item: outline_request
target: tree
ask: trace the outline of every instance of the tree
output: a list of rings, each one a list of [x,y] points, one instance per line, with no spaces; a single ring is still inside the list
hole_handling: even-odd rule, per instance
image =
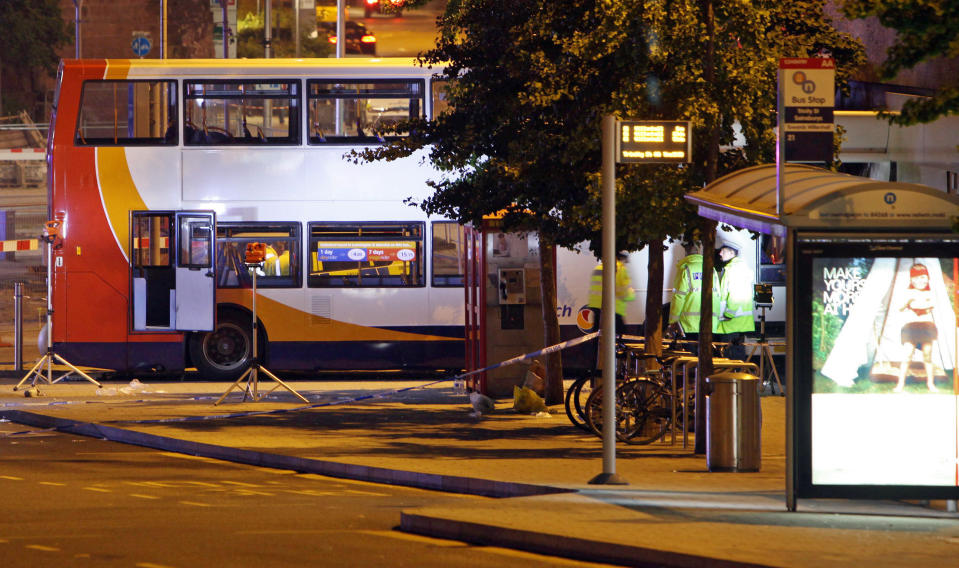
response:
[[[863,50],[858,41],[833,29],[823,15],[823,0],[787,2],[730,2],[718,0],[702,0],[687,2],[661,2],[647,12],[646,28],[653,38],[652,73],[637,87],[645,90],[629,94],[630,112],[660,116],[664,109],[694,124],[694,158],[667,194],[675,196],[704,185],[733,170],[774,160],[776,108],[778,58],[832,55],[838,62],[837,82],[841,85],[864,60]],[[703,272],[705,276],[701,306],[697,400],[699,410],[704,403],[702,379],[712,373],[712,308],[713,240],[716,222],[703,220],[699,228],[705,250]],[[658,346],[659,313],[647,314],[647,345]],[[697,413],[697,431],[705,431],[704,412]],[[737,148],[733,146],[737,126],[745,143]],[[705,452],[705,439],[697,437],[696,453]],[[650,281],[662,282],[662,275],[650,276]]]
[[[420,204],[429,214],[441,214],[461,222],[480,223],[484,215],[502,211],[505,230],[534,231],[539,233],[545,344],[559,343],[559,329],[555,306],[555,268],[551,263],[555,246],[571,246],[589,237],[599,227],[569,224],[565,218],[587,201],[590,176],[599,169],[599,123],[613,87],[600,82],[616,68],[611,54],[572,54],[564,51],[562,38],[579,32],[582,26],[595,25],[605,14],[595,9],[596,2],[581,0],[546,4],[501,0],[481,0],[462,2],[453,0],[439,23],[441,34],[435,48],[420,56],[425,65],[444,65],[443,74],[452,80],[449,89],[451,110],[429,122],[413,123],[410,137],[394,145],[361,153],[364,159],[393,159],[427,146],[432,164],[451,174],[431,183],[436,192]],[[559,352],[547,358],[547,402],[553,404],[562,401],[562,366]],[[578,69],[574,79],[557,90],[547,68],[568,57]]]
[[[25,110],[35,113],[42,102],[42,89],[38,86],[36,72],[42,72],[52,77],[56,71],[60,58],[56,50],[73,42],[73,35],[68,25],[62,21],[58,0],[3,0],[0,4],[0,51],[2,55],[2,69],[9,72],[4,74],[3,89],[3,107],[0,111],[4,114]],[[11,84],[11,79],[16,79],[15,83]]]
[[[564,40],[565,50],[574,53],[615,52],[614,60],[630,66],[631,74],[605,74],[601,82],[614,84],[611,107],[619,116],[650,119],[689,119],[694,127],[692,163],[682,166],[632,165],[618,167],[617,177],[621,187],[617,208],[619,237],[622,242],[649,246],[648,288],[645,331],[649,350],[660,346],[662,265],[660,243],[670,236],[677,236],[699,228],[699,233],[710,239],[715,225],[700,227],[682,195],[738,168],[774,160],[777,76],[778,58],[830,54],[838,61],[840,86],[865,59],[860,42],[833,29],[823,16],[823,0],[788,2],[726,2],[717,0],[638,2],[624,1],[609,7],[607,15],[595,27],[584,25]],[[552,90],[563,92],[565,82],[578,82],[576,66],[584,64],[567,58],[551,64],[545,73],[561,83]],[[598,186],[594,185],[583,214],[568,220],[572,223],[591,222],[589,211],[598,211]],[[708,314],[702,336],[708,346],[711,332]],[[746,144],[733,148],[737,127]],[[642,65],[639,50],[649,50]],[[704,298],[703,309],[711,309],[711,302]]]
[[[861,49],[849,38],[807,21],[816,10],[822,20],[822,1],[795,2],[790,5],[723,2],[621,0],[617,2],[574,0],[562,3],[533,4],[506,0],[451,1],[440,23],[441,35],[435,48],[420,56],[425,64],[444,66],[452,109],[433,120],[410,123],[412,135],[394,145],[358,153],[362,159],[395,159],[428,147],[431,163],[450,174],[431,184],[437,191],[420,205],[430,213],[442,214],[462,222],[479,222],[485,213],[504,211],[507,227],[539,231],[544,258],[552,246],[572,246],[584,240],[600,243],[599,209],[600,119],[608,113],[647,118],[691,119],[696,132],[693,162],[687,166],[619,166],[617,172],[617,249],[637,250],[650,244],[650,286],[662,285],[662,240],[689,230],[693,216],[682,195],[732,169],[772,158],[777,58],[818,53],[826,49],[852,61]],[[659,330],[661,295],[654,290],[647,315],[647,333]],[[558,339],[558,323],[543,291],[547,345]],[[737,123],[747,140],[746,148],[720,153],[721,146],[732,144]],[[559,388],[560,366],[549,360],[548,389]],[[544,266],[543,283],[554,281]]]
[[[897,32],[897,39],[887,52],[887,57],[880,69],[882,77],[890,81],[901,71],[912,67],[922,62],[939,57],[953,58],[959,56],[959,3],[949,0],[906,1],[902,0],[846,0],[842,11],[850,18],[877,17],[882,25]],[[900,115],[887,117],[894,123],[904,125],[930,122],[941,116],[959,113],[959,81],[954,81],[939,88],[932,97],[910,101],[904,104]]]

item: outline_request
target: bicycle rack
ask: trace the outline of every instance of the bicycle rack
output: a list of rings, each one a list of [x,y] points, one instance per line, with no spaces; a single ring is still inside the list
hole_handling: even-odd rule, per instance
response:
[[[687,393],[687,386],[689,381],[690,369],[698,366],[698,356],[684,356],[676,358],[671,364],[671,414],[672,415],[670,445],[675,443],[677,425],[676,414],[677,391],[676,378],[679,364],[683,365],[682,386],[682,394],[684,402],[688,400]],[[754,363],[743,361],[720,358],[713,358],[713,369],[726,369],[749,368],[758,373],[759,367]],[[688,449],[688,412],[683,412],[682,422],[683,444],[684,449]],[[696,409],[697,413],[704,410]]]

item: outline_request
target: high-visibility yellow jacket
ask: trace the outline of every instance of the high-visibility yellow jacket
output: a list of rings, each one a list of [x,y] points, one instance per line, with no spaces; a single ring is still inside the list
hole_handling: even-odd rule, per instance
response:
[[[721,275],[714,270],[713,317],[713,332],[720,333],[748,332],[756,330],[753,315],[753,277],[752,272],[741,258],[736,256],[727,263]]]
[[[626,310],[626,302],[636,299],[633,291],[627,269],[624,263],[616,261],[615,286],[615,313],[621,316],[625,316]],[[594,269],[591,275],[588,303],[588,307],[593,308],[602,308],[602,302],[603,266],[601,262]]]
[[[703,265],[703,258],[701,254],[691,254],[682,259],[678,265],[673,285],[673,296],[670,308],[669,324],[678,323],[685,333],[699,333]]]
[[[280,275],[278,268],[278,255],[275,249],[271,246],[267,245],[263,263],[263,269],[261,273],[267,276],[276,276]]]

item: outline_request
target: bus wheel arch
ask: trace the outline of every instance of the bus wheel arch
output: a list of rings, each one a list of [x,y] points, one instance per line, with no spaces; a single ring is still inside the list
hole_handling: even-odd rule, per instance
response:
[[[192,363],[203,377],[220,380],[237,380],[249,366],[252,358],[251,327],[251,314],[247,309],[237,306],[219,306],[217,312],[217,322],[213,331],[191,333],[188,339],[188,350]],[[261,362],[266,360],[267,337],[261,320],[258,326],[259,333],[258,355]]]

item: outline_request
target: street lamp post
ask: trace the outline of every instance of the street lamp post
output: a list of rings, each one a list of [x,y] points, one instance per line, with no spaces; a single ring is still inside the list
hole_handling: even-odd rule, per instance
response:
[[[271,0],[265,0],[264,11],[264,36],[265,58],[272,58],[272,39],[271,4]]]
[[[72,0],[75,8],[75,58],[79,59],[81,56],[81,12],[82,0]]]

